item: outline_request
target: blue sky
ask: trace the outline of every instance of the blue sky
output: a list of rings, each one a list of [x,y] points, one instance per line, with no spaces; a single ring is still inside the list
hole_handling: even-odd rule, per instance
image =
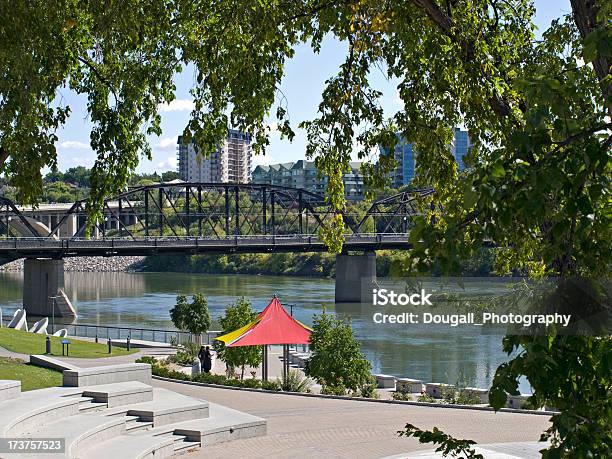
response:
[[[286,64],[285,73],[281,88],[288,100],[288,108],[294,130],[299,121],[315,118],[325,80],[336,73],[346,54],[346,44],[332,39],[327,39],[319,54],[314,54],[308,45],[303,45],[298,48],[294,58]],[[189,93],[194,81],[193,70],[189,68],[175,78],[177,90],[176,99],[168,106],[162,108],[162,137],[150,136],[149,141],[153,150],[153,160],[142,159],[136,171],[143,172],[164,171],[176,168],[176,138],[183,130],[188,120],[192,104]],[[59,140],[56,145],[58,152],[58,160],[60,171],[79,165],[91,167],[95,160],[95,155],[89,146],[89,133],[92,125],[87,121],[86,98],[67,90],[60,92],[61,103],[71,106],[72,114],[67,123],[58,133]],[[254,164],[265,164],[303,159],[306,141],[303,131],[296,130],[296,137],[293,142],[282,140],[273,133],[271,137],[271,144],[265,157],[258,156],[254,158]],[[540,33],[546,29],[552,20],[571,11],[569,0],[536,0],[536,22]],[[383,92],[382,105],[389,114],[402,107],[393,81],[388,81],[382,73],[372,75],[371,83]]]

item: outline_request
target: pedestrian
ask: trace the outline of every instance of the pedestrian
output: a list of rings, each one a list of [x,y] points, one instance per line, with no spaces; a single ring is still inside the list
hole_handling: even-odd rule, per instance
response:
[[[202,346],[198,354],[199,359],[201,364],[201,368],[202,372],[206,373],[210,373],[212,366],[212,356],[210,352],[209,346]]]

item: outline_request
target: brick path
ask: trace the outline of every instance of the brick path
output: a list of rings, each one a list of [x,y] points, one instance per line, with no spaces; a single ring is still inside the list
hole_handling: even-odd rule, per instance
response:
[[[459,438],[468,438],[484,444],[498,443],[533,442],[538,440],[540,433],[549,425],[547,416],[468,410],[399,405],[290,396],[275,394],[244,392],[224,389],[200,387],[154,380],[154,385],[210,401],[266,418],[268,422],[268,434],[264,437],[241,440],[210,446],[185,457],[227,458],[378,458],[410,452],[432,449],[414,439],[398,438],[396,432],[408,422],[420,427],[430,429],[435,426]]]

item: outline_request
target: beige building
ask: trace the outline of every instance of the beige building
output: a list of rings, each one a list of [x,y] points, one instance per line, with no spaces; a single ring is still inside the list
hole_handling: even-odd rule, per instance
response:
[[[178,139],[178,156],[179,172],[181,179],[187,182],[218,183],[249,183],[251,176],[251,136],[233,129],[228,132],[228,137],[221,147],[213,154],[207,158],[197,155],[193,141],[185,143],[181,135]]]
[[[318,177],[314,161],[298,160],[300,161],[268,165],[261,165],[256,167],[252,174],[252,182],[256,184],[268,184],[303,189],[325,195],[327,184],[327,177]],[[356,201],[364,199],[365,195],[365,187],[362,174],[360,170],[361,162],[350,162],[350,172],[343,173],[343,178],[346,199]]]

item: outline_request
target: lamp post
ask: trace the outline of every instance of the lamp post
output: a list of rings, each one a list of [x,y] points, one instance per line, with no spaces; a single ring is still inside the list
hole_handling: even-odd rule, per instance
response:
[[[51,334],[53,334],[55,331],[54,318],[54,314],[56,306],[56,299],[60,297],[56,295],[53,296],[48,297],[51,299],[52,299],[52,324],[51,328],[52,330]]]
[[[7,238],[11,237],[10,236],[10,223],[12,219],[12,217],[11,216],[7,216]]]

